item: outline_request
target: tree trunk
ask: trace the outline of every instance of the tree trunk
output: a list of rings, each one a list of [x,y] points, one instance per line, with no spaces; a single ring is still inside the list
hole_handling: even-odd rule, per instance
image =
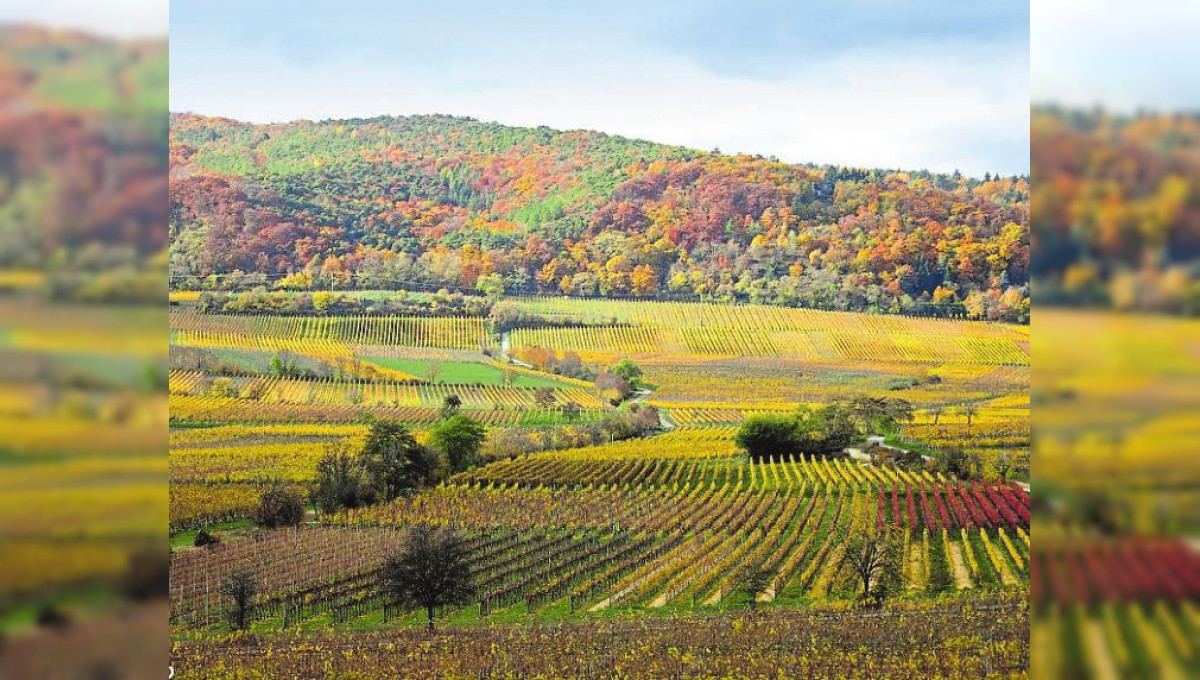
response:
[[[434,616],[434,606],[429,606],[425,609],[427,609],[428,626],[428,630],[431,634],[435,631]]]

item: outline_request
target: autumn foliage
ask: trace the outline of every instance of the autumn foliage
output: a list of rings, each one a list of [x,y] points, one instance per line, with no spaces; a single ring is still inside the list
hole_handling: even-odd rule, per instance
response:
[[[1028,310],[1028,181],[1024,178],[971,177],[785,164],[772,159],[701,152],[597,133],[515,128],[441,115],[259,126],[192,115],[171,117],[171,221],[173,284],[180,288],[273,286],[286,289],[441,288],[587,296],[739,300],[798,306],[1025,320]]]

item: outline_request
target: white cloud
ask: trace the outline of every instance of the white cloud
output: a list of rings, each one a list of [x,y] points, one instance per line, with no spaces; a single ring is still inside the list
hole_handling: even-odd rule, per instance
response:
[[[787,80],[745,80],[713,74],[682,58],[666,56],[612,55],[609,60],[515,70],[508,63],[496,72],[475,73],[468,84],[401,67],[366,68],[358,59],[297,67],[270,51],[234,49],[173,61],[172,108],[262,122],[391,114],[448,113],[513,124],[589,129],[706,149],[775,155],[786,161],[946,171],[1021,173],[1027,171],[1028,69],[1024,56],[962,48],[954,54],[857,53],[814,64],[810,71]]]
[[[5,0],[0,7],[0,23],[33,23],[55,28],[80,30],[103,36],[125,38],[155,38],[167,36],[169,26],[169,0]]]
[[[1200,88],[1195,87],[1195,65],[1200,59],[1200,43],[1195,40],[1196,26],[1200,25],[1200,3],[1183,0],[1141,0],[1131,3],[1120,0],[1038,0],[1031,5],[1031,33],[1032,94],[1035,101],[1082,106],[1101,105],[1127,111],[1138,108],[1193,109],[1200,106]]]

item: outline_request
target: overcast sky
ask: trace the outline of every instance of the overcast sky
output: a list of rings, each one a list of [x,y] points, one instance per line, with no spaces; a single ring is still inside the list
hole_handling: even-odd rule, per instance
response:
[[[1138,108],[1172,111],[1200,109],[1200,89],[1197,85],[1196,66],[1200,61],[1200,41],[1195,37],[1200,23],[1200,2],[1187,0],[1034,0],[1031,33],[1032,73],[1032,96],[1035,102],[1050,102],[1089,107],[1097,104],[1131,113]]]
[[[82,30],[105,36],[124,38],[164,38],[168,31],[168,0],[0,0],[0,22],[20,22],[35,23],[52,27]]]
[[[300,2],[210,0],[174,3],[171,15],[171,109],[263,122],[397,114],[448,113],[512,124],[591,129],[707,149],[775,155],[787,161],[949,171],[1023,173],[1028,169],[1028,7],[1018,2],[843,0],[837,2],[650,0],[595,2],[411,2],[355,0]]]

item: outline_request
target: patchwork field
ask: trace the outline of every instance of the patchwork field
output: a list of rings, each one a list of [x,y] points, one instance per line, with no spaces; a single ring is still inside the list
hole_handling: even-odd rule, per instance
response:
[[[865,527],[896,536],[894,590],[886,609],[932,620],[974,607],[1002,612],[1016,624],[1029,579],[1031,498],[1018,480],[1029,470],[1029,329],[993,324],[757,307],[536,298],[504,301],[538,322],[493,333],[489,318],[235,316],[198,313],[181,295],[171,317],[171,529],[173,536],[171,623],[183,667],[205,661],[228,630],[228,598],[213,585],[249,573],[258,587],[251,630],[269,637],[289,631],[368,635],[423,625],[425,615],[392,599],[377,587],[386,561],[413,526],[446,527],[463,537],[476,590],[470,600],[438,610],[440,624],[493,636],[524,622],[585,626],[609,619],[639,621],[704,613],[730,616],[751,605],[784,622],[805,612],[853,612],[864,596],[844,537]],[[306,500],[330,451],[358,451],[380,420],[406,424],[419,444],[428,444],[450,409],[488,427],[479,462],[434,486],[394,500],[324,512],[312,506],[300,527],[257,531],[252,522],[264,491],[289,488]],[[736,442],[740,426],[754,415],[781,415],[854,398],[902,400],[913,412],[887,439],[894,449],[920,452],[916,464],[818,456],[802,450],[753,462]],[[600,375],[623,360],[631,361],[641,375],[625,395],[615,399]],[[964,477],[938,467],[942,450],[963,450],[971,464]],[[216,547],[189,547],[201,528],[222,538]],[[637,419],[650,430],[632,436],[617,423]],[[303,668],[300,652],[279,640],[279,651]],[[1013,462],[999,477],[987,461],[1002,457]],[[985,653],[989,643],[973,637],[964,647]],[[744,581],[750,567],[763,575],[752,588]],[[255,673],[244,657],[237,672]]]
[[[1195,415],[1200,402],[1200,325],[1191,320],[1145,315],[1039,310],[1034,346],[1039,361],[1032,385],[1036,489],[1049,502],[1037,522],[1032,587],[1037,677],[1058,678],[1073,670],[1091,677],[1192,677],[1196,675],[1200,625],[1196,607],[1200,592],[1197,540],[1200,535],[1200,468],[1194,453],[1200,441]]]

